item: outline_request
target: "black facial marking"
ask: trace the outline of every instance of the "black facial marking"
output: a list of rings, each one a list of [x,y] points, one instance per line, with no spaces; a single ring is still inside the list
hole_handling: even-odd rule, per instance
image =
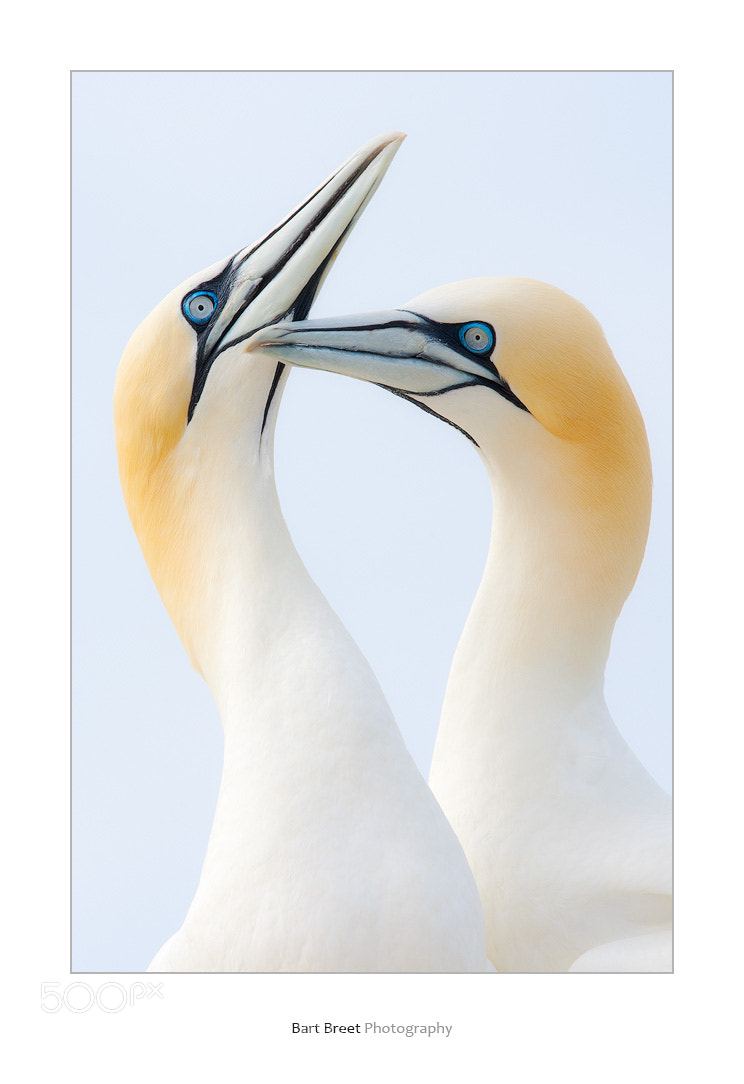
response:
[[[467,349],[460,340],[460,331],[463,323],[445,323],[433,321],[410,310],[402,310],[410,312],[425,323],[427,335],[435,335],[445,346],[478,365],[483,369],[483,379],[473,376],[472,383],[482,383],[494,389],[504,398],[519,408],[529,413],[531,412],[516,395],[501,375],[492,359],[498,343],[495,329],[487,322],[481,321],[493,334],[493,347],[486,353],[476,353]],[[438,394],[454,389],[446,388],[431,394]],[[459,384],[454,387],[463,386]]]
[[[380,384],[378,386],[402,398],[418,407],[431,415],[453,427],[461,433],[477,447],[479,446],[476,440],[465,430],[448,418],[438,413],[429,406],[412,397],[403,391],[386,385]]]
[[[265,406],[262,420],[261,431],[261,435],[263,435],[267,420],[271,403],[278,387],[282,375],[286,367],[284,363],[280,362],[277,365],[272,383]]]
[[[206,354],[206,345],[209,332],[228,298],[235,275],[235,258],[233,256],[220,274],[196,287],[191,293],[200,290],[210,291],[217,296],[216,305],[209,321],[202,325],[191,325],[197,335],[197,348],[194,380],[187,418],[190,423],[195,408],[203,391],[214,356]]]
[[[342,242],[345,235],[344,233],[307,283],[298,297],[291,311],[291,320],[306,320],[324,274],[337,249]],[[261,428],[261,436],[263,435],[272,402],[285,369],[286,365],[280,362],[277,366],[264,410]]]

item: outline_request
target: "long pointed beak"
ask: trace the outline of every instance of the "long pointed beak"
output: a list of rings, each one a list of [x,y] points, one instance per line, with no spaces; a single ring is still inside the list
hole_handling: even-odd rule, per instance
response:
[[[405,136],[392,131],[367,143],[346,161],[339,169],[280,224],[254,245],[237,252],[228,265],[225,296],[218,299],[218,314],[209,331],[205,344],[206,353],[220,352],[247,338],[261,327],[286,317],[303,319],[346,238],[374,193]]]
[[[437,323],[405,309],[346,317],[278,323],[259,332],[245,345],[248,350],[259,349],[284,362],[306,368],[323,369],[371,382],[400,393],[425,398],[475,384],[485,384],[501,391],[501,380],[489,357],[477,357],[460,345],[457,326]]]
[[[209,321],[198,333],[195,377],[188,412],[190,422],[203,391],[211,366],[220,353],[247,339],[259,329],[287,317],[301,320],[306,316],[343,243],[374,193],[405,136],[392,131],[365,144],[284,220],[259,241],[235,254],[214,278],[202,283],[199,289],[209,294],[214,302],[214,312]]]

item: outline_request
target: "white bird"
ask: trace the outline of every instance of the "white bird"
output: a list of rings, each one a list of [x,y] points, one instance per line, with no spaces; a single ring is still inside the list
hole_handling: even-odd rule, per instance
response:
[[[492,483],[494,509],[492,533],[484,576],[453,659],[429,782],[465,849],[485,905],[489,958],[498,971],[566,971],[579,956],[598,945],[668,930],[671,922],[670,800],[643,768],[614,726],[604,699],[604,673],[614,624],[637,576],[646,543],[651,505],[651,464],[645,429],[637,404],[596,320],[581,304],[553,286],[522,278],[483,278],[437,288],[411,301],[404,310],[277,325],[258,334],[251,345],[286,362],[353,375],[389,388],[460,429],[476,445]]]
[[[156,954],[151,971],[379,972],[486,971],[483,907],[460,844],[408,753],[374,674],[302,565],[281,514],[274,478],[273,443],[277,411],[287,372],[275,359],[245,354],[245,340],[260,327],[288,315],[305,316],[343,240],[375,190],[403,137],[393,133],[367,144],[283,222],[258,243],[192,277],[167,296],[133,334],[120,364],[115,389],[115,424],[121,483],[131,520],[161,598],[196,669],[205,677],[217,702],[225,733],[224,766],[214,822],[198,888],[181,928]]]
[[[586,952],[575,961],[568,970],[572,973],[657,973],[668,972],[672,970],[673,941],[671,928],[601,945]]]

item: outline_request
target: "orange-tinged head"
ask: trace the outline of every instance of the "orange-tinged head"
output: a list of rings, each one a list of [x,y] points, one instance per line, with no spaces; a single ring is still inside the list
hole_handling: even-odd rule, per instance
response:
[[[214,578],[213,556],[204,540],[217,538],[220,518],[235,518],[233,496],[252,484],[241,468],[270,459],[272,433],[286,367],[246,355],[244,343],[256,330],[284,317],[305,317],[343,243],[376,190],[404,136],[394,131],[367,143],[264,238],[189,279],[170,293],[137,328],[124,352],[116,378],[114,415],[120,478],[128,511],[153,578],[184,642],[191,641],[189,601]],[[225,544],[209,542],[213,550]]]
[[[482,278],[440,286],[421,295],[399,310],[320,320],[281,323],[258,333],[248,345],[285,362],[344,373],[382,385],[460,429],[480,449],[499,494],[504,517],[522,523],[522,538],[560,548],[566,563],[586,563],[587,579],[606,579],[604,591],[617,611],[633,584],[644,551],[650,513],[651,467],[645,428],[635,399],[596,319],[578,301],[551,285],[524,278]]]

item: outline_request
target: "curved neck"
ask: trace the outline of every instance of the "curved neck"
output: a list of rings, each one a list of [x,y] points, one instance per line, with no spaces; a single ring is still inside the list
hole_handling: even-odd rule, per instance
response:
[[[483,577],[455,654],[444,705],[452,697],[458,709],[460,727],[471,714],[482,733],[485,715],[499,720],[499,726],[549,725],[556,715],[573,710],[580,702],[602,698],[604,675],[616,615],[614,609],[587,595],[585,579],[587,556],[565,544],[565,536],[553,537],[525,508],[505,510],[508,503],[501,488],[496,488],[491,539]]]
[[[269,414],[255,410],[247,423],[240,424],[241,405],[234,420],[221,415],[205,436],[196,427],[183,438],[170,463],[170,484],[162,489],[169,505],[162,513],[172,525],[170,543],[161,554],[155,546],[151,569],[171,617],[194,663],[208,682],[219,707],[228,742],[250,722],[249,729],[255,736],[265,724],[268,744],[277,747],[277,728],[291,727],[299,733],[308,718],[314,722],[328,704],[329,683],[338,699],[348,689],[358,696],[359,682],[374,683],[365,661],[306,570],[294,546],[282,514],[275,483],[273,457],[274,424],[286,371],[272,395]],[[375,688],[370,695],[378,709],[382,696]]]
[[[497,748],[513,755],[535,741],[550,757],[562,742],[571,745],[574,725],[582,730],[612,725],[603,700],[604,672],[615,622],[640,566],[648,524],[650,485],[648,472],[634,470],[618,455],[615,477],[598,474],[591,449],[561,441],[533,427],[532,442],[505,456],[501,447],[497,458],[484,449],[482,455],[491,480],[494,508],[491,540],[483,578],[456,651],[445,697],[438,747],[452,741],[477,742],[484,757]]]
[[[140,533],[140,541],[157,587],[192,661],[208,683],[217,705],[225,733],[224,772],[195,908],[199,909],[216,886],[241,884],[240,899],[253,900],[248,884],[263,884],[257,873],[264,860],[276,863],[278,855],[312,853],[319,841],[338,832],[339,809],[375,808],[406,771],[415,772],[389,708],[371,669],[307,572],[296,551],[283,518],[274,481],[273,456],[273,418],[269,416],[260,436],[262,414],[255,410],[244,424],[220,414],[218,424],[186,434],[150,490],[160,503],[151,520],[159,529]]]
[[[277,366],[256,360],[242,399],[237,381],[229,397],[219,387],[221,372],[216,370],[180,442],[151,475],[142,501],[133,517],[145,558],[165,605],[195,668],[204,676],[216,700],[225,732],[226,772],[233,753],[245,779],[266,788],[266,780],[304,775],[352,748],[373,748],[375,733],[380,741],[402,743],[389,708],[367,663],[305,569],[285,525],[275,484],[273,458],[274,427],[287,370],[275,378]]]

